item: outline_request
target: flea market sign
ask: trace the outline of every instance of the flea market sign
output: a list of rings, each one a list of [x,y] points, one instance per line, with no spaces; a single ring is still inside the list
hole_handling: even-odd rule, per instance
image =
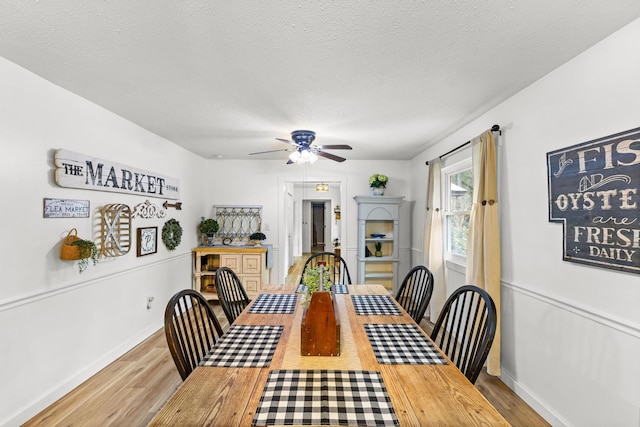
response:
[[[61,149],[55,152],[55,181],[59,186],[74,188],[125,193],[170,199],[179,199],[180,188],[178,179],[173,178],[104,160],[94,158],[81,154]]]
[[[640,128],[638,128],[547,153],[548,188],[549,196],[549,222],[563,222],[564,230],[563,260],[640,274]]]

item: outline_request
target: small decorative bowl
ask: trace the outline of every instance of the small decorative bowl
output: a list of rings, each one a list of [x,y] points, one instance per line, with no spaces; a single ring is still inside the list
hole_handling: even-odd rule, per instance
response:
[[[372,238],[381,238],[385,237],[385,234],[373,233],[371,235]]]

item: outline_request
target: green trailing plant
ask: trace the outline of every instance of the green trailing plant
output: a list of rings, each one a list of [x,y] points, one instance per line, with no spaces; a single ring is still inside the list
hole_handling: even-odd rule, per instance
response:
[[[70,244],[73,246],[77,246],[79,251],[79,257],[78,264],[79,272],[81,273],[86,270],[89,265],[89,261],[93,261],[93,265],[96,265],[98,261],[98,251],[96,246],[93,241],[89,240],[79,239]]]
[[[219,229],[219,223],[215,219],[202,217],[202,220],[199,225],[199,231],[204,234],[208,235],[216,233]]]
[[[249,237],[250,240],[256,240],[261,241],[266,239],[266,236],[261,232],[256,232],[252,234]]]

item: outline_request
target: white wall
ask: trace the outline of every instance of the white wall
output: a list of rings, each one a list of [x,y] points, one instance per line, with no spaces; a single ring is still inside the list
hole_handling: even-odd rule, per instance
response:
[[[554,425],[589,426],[640,426],[640,295],[640,276],[562,261],[562,224],[548,223],[546,152],[640,126],[638,99],[640,92],[640,19],[632,23],[418,156],[412,162],[412,181],[411,198],[416,200],[413,225],[414,260],[421,257],[426,172],[423,162],[439,155],[481,133],[495,123],[500,124],[504,130],[499,149],[501,198],[502,290],[502,379]]]
[[[62,395],[162,327],[164,308],[170,296],[178,290],[191,285],[191,250],[196,244],[196,224],[206,211],[201,183],[206,161],[77,96],[72,94],[5,60],[0,57],[0,174],[3,197],[0,255],[2,276],[0,288],[0,379],[0,425],[18,425],[39,412]],[[133,219],[133,229],[143,226],[158,226],[160,232],[165,221],[172,217],[180,221],[184,231],[182,245],[170,253],[159,240],[158,254],[137,258],[135,245],[128,254],[117,258],[107,259],[79,274],[75,263],[59,260],[60,241],[71,228],[77,227],[80,237],[98,239],[92,232],[92,223],[99,219],[98,208],[109,203],[124,203],[132,207],[147,200],[160,206],[165,199],[57,187],[53,178],[53,151],[62,148],[176,178],[181,182],[182,211],[170,210],[166,219]],[[90,200],[91,218],[43,219],[43,198],[77,199]],[[146,308],[148,295],[156,298],[151,309]]]
[[[207,181],[219,183],[207,189],[206,201],[209,206],[217,204],[255,204],[263,206],[263,229],[267,238],[266,243],[274,244],[274,269],[271,275],[273,283],[282,283],[286,274],[280,262],[281,247],[284,243],[279,240],[280,230],[284,230],[283,196],[286,182],[341,182],[341,196],[341,255],[347,260],[352,276],[356,278],[357,232],[357,205],[353,197],[357,195],[369,195],[368,177],[375,172],[389,175],[390,181],[385,194],[407,196],[402,208],[402,216],[407,219],[401,226],[400,234],[401,278],[410,268],[410,258],[411,234],[409,224],[410,207],[412,204],[409,199],[409,172],[406,161],[359,161],[349,160],[345,164],[321,159],[313,165],[287,165],[285,160],[211,160]]]

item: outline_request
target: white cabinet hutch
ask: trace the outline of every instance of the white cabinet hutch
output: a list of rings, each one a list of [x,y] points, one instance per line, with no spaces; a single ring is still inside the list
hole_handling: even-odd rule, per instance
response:
[[[358,250],[357,254],[358,266],[358,284],[381,284],[393,294],[397,292],[398,282],[399,254],[399,218],[400,204],[405,196],[354,196],[358,206]],[[376,251],[376,247],[380,247],[380,251]]]

